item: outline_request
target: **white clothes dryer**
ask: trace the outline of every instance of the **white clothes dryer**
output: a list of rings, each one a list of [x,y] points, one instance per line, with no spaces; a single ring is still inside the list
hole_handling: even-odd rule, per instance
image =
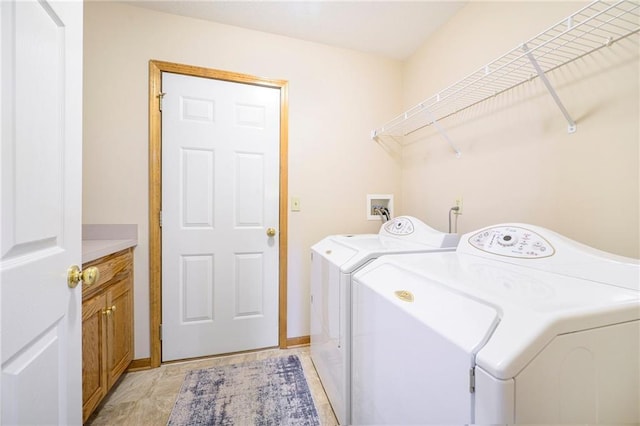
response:
[[[407,424],[628,423],[640,423],[640,262],[592,249],[546,229],[524,224],[504,224],[463,235],[455,252],[385,256],[370,263],[353,276],[352,424]]]
[[[459,240],[459,235],[439,232],[414,217],[399,216],[383,224],[377,234],[343,235],[334,235],[325,238],[312,247],[311,296],[311,357],[338,420],[340,424],[351,424],[350,399],[351,287],[351,277],[353,273],[372,260],[386,254],[453,251]]]

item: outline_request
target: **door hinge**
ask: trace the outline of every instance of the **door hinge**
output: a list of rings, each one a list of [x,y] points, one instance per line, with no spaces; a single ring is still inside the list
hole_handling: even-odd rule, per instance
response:
[[[471,368],[469,371],[469,376],[470,382],[469,391],[470,393],[474,393],[475,391],[475,368]]]
[[[159,102],[159,111],[162,111],[163,109],[163,99],[166,94],[165,92],[161,92],[158,94]]]
[[[162,218],[163,220],[162,214],[162,210],[160,210],[159,213],[159,226],[161,229],[162,225]]]
[[[161,323],[159,326],[159,338],[162,342],[163,338],[163,327]]]

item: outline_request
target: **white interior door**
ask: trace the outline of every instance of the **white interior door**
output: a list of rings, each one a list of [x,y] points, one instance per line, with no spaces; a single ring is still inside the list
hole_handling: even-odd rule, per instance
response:
[[[67,268],[81,262],[82,98],[82,31],[83,9],[81,1],[16,1],[2,0],[0,4],[1,80],[1,220],[2,227],[0,257],[1,287],[1,423],[7,425],[82,424],[81,350],[81,285],[71,289],[67,284]]]
[[[162,357],[164,361],[276,346],[278,342],[278,273],[279,169],[280,89],[167,73],[163,73],[162,145]],[[277,232],[270,236],[269,227]]]

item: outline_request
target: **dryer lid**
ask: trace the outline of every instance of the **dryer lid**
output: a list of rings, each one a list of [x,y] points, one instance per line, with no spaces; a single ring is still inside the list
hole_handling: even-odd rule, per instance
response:
[[[380,286],[387,282],[403,286],[407,283],[417,286],[440,286],[462,298],[467,298],[473,303],[493,308],[500,322],[491,330],[487,327],[487,340],[474,350],[476,363],[496,378],[507,379],[514,377],[540,351],[556,336],[561,334],[640,319],[640,295],[637,291],[533,269],[454,252],[442,252],[427,254],[408,254],[381,257],[363,268],[354,275],[355,283],[376,283]],[[478,325],[484,322],[481,309],[456,309],[444,292],[434,292],[429,296],[437,297],[432,304],[445,307],[443,324],[436,321],[429,322],[445,333],[451,333],[452,339],[466,341],[465,333],[476,325],[473,317],[478,316]],[[456,321],[464,325],[461,330],[453,326]],[[415,315],[421,315],[419,310]]]
[[[497,262],[501,262],[570,277],[574,277],[631,290],[640,291],[640,260],[624,257],[592,248],[547,229],[529,224],[508,223],[488,227],[463,235],[457,249],[458,253],[482,257]]]

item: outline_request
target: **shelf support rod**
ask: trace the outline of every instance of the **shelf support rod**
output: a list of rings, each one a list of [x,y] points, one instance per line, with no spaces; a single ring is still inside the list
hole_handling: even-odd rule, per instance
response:
[[[568,133],[573,133],[577,130],[577,125],[568,112],[561,101],[555,90],[546,76],[544,72],[535,58],[529,49],[526,43],[523,43],[522,47],[528,58],[534,68],[550,94],[554,100],[561,111],[568,123]]]
[[[431,112],[425,109],[425,111],[432,123],[436,128],[443,138],[445,139],[456,154],[456,158],[460,158],[461,157],[461,153],[449,137],[445,130],[440,125],[435,118]]]

